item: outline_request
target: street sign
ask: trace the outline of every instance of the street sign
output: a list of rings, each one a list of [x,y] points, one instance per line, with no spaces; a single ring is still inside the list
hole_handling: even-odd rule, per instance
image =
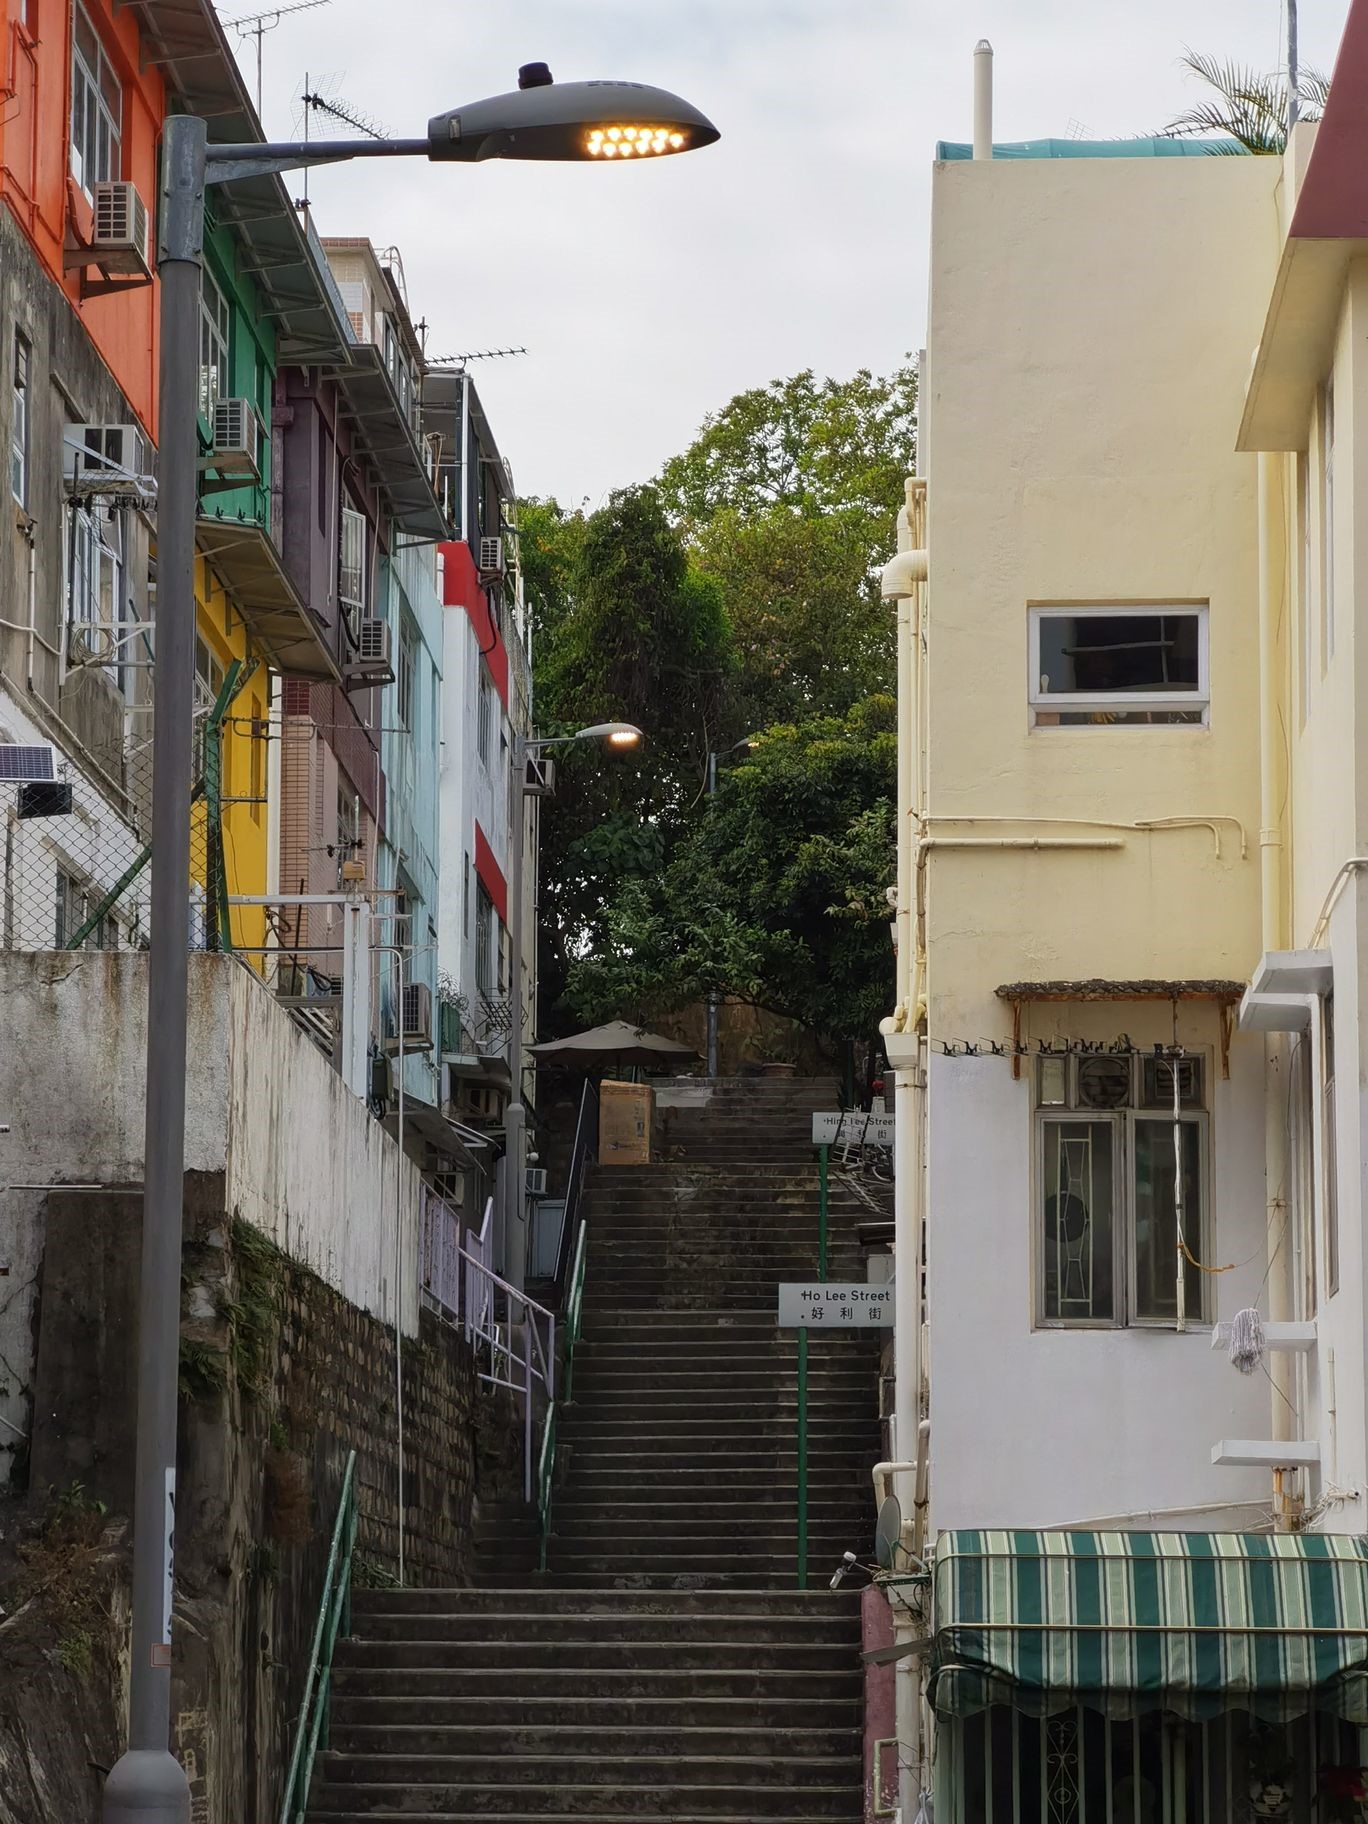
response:
[[[812,1119],[812,1145],[865,1145],[891,1148],[894,1143],[894,1118],[890,1115],[854,1111],[838,1112],[814,1112]]]
[[[836,1331],[892,1326],[894,1322],[894,1288],[889,1284],[781,1283],[778,1289],[778,1325],[783,1328],[814,1328]]]

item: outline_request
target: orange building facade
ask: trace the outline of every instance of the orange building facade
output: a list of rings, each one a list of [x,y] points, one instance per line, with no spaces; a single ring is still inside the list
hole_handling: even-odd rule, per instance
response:
[[[0,86],[0,193],[43,264],[78,313],[83,326],[145,429],[155,433],[158,310],[156,281],[124,277],[105,281],[94,266],[81,263],[92,234],[94,185],[100,179],[131,180],[153,220],[159,134],[166,110],[166,85],[144,47],[136,9],[107,0],[5,0],[3,82]],[[51,132],[54,118],[70,123],[69,134]]]

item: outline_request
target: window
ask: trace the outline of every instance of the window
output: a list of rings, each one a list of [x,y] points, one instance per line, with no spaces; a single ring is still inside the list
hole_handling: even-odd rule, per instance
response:
[[[200,311],[200,414],[210,420],[216,400],[229,395],[231,387],[230,352],[230,334],[231,320],[228,304],[210,273],[206,269],[202,270]]]
[[[483,663],[478,661],[477,749],[481,763],[488,769],[491,763],[491,749],[493,714],[492,702],[493,696],[492,684]]]
[[[472,867],[469,854],[465,853],[463,857],[463,917],[462,921],[463,937],[468,939],[470,934],[470,919]]]
[[[1205,1112],[1206,1059],[1190,1055],[1177,1059],[1099,1053],[1045,1057],[1037,1065],[1037,1267],[1039,1319],[1045,1325],[1172,1325],[1178,1316],[1178,1210],[1181,1202],[1182,1236],[1190,1255],[1182,1267],[1186,1318],[1206,1322],[1206,1278],[1197,1265],[1207,1245],[1208,1118]],[[1173,1106],[1175,1069],[1179,1098],[1177,1146]]]
[[[192,778],[200,779],[204,772],[206,733],[209,719],[224,681],[225,669],[216,655],[197,632],[195,640],[195,670],[193,704]]]
[[[494,930],[496,922],[493,904],[482,883],[477,882],[476,891],[475,948],[475,967],[477,988],[485,995],[494,991],[494,973],[496,966]]]
[[[124,613],[124,517],[122,509],[94,503],[87,506],[74,505],[68,508],[68,623],[73,660],[102,660],[105,670],[118,683],[122,678],[121,660]]]
[[[401,622],[397,674],[397,708],[398,720],[404,729],[413,731],[414,693],[416,662],[416,640],[411,626],[406,620]]]
[[[1311,570],[1311,536],[1309,459],[1306,452],[1301,452],[1296,457],[1297,569],[1297,602],[1300,625],[1300,663],[1299,696],[1300,724],[1304,726],[1309,709],[1312,644],[1312,621],[1310,588]]]
[[[1323,1167],[1323,1184],[1327,1294],[1332,1296],[1339,1288],[1339,1245],[1337,1173],[1335,1030],[1333,993],[1322,1000],[1322,1085],[1321,1132]]]
[[[354,634],[365,617],[367,600],[366,521],[361,513],[347,504],[342,504],[341,515],[338,593],[342,609]]]
[[[14,335],[12,355],[11,465],[11,483],[14,499],[23,507],[27,508],[30,384],[30,345],[17,330]]]
[[[1334,576],[1334,401],[1333,382],[1328,380],[1322,391],[1319,416],[1321,483],[1321,580],[1322,666],[1327,665],[1335,651]]]
[[[74,10],[73,35],[70,165],[73,178],[92,202],[96,182],[119,179],[122,172],[121,142],[122,86],[82,5],[77,1]]]
[[[347,780],[339,780],[337,810],[337,846],[339,863],[349,860],[361,851],[361,821],[359,796]]]
[[[1208,708],[1207,610],[1202,607],[1086,607],[1031,609],[1029,630],[1030,700],[1033,727],[1105,725],[1205,724]]]
[[[69,948],[73,939],[81,930],[105,895],[91,888],[66,869],[59,867],[56,872],[55,947],[59,949]],[[85,949],[113,949],[118,947],[118,925],[109,915],[101,918],[84,937],[81,947]]]

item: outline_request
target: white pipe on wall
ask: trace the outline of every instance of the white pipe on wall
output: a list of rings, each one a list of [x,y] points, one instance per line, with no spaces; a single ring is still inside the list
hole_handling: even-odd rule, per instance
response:
[[[993,156],[993,49],[988,40],[982,38],[974,49],[974,101],[973,156],[975,160],[991,160]]]

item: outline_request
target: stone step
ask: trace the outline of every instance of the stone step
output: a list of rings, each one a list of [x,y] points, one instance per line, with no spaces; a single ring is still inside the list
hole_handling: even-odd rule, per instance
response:
[[[403,1727],[446,1731],[458,1728],[489,1737],[499,1730],[580,1730],[607,1734],[626,1729],[673,1733],[681,1727],[682,1701],[675,1695],[551,1696],[529,1689],[517,1695],[463,1698],[338,1694],[333,1697],[334,1725],[351,1733],[367,1727],[390,1734]],[[800,1729],[815,1736],[822,1730],[856,1731],[861,1721],[861,1696],[857,1691],[846,1698],[750,1697],[740,1718],[734,1696],[689,1697],[687,1711],[692,1728],[722,1735],[740,1726],[746,1731]]]
[[[652,1723],[611,1721],[594,1724],[582,1720],[557,1723],[485,1720],[477,1723],[406,1722],[374,1723],[352,1719],[360,1704],[354,1703],[345,1709],[340,1704],[334,1709],[333,1742],[340,1750],[365,1755],[393,1753],[403,1758],[496,1753],[503,1756],[554,1756],[591,1755],[599,1759],[670,1755],[742,1757],[755,1750],[761,1720],[748,1707],[745,1720],[733,1716],[728,1726],[700,1725],[663,1717]],[[843,1724],[787,1721],[778,1713],[764,1727],[764,1750],[778,1758],[850,1756],[860,1751],[860,1733],[854,1716]]]
[[[497,1786],[474,1784],[355,1783],[314,1779],[310,1804],[310,1817],[425,1818],[451,1820],[491,1816],[669,1820],[669,1824],[681,1824],[685,1816],[712,1819],[722,1817],[811,1820],[856,1819],[862,1815],[862,1788],[857,1761],[843,1784],[808,1784],[800,1792],[779,1784],[691,1784],[687,1793],[688,1812],[681,1811],[675,1787],[633,1784],[573,1786],[560,1777],[538,1783],[518,1780],[516,1764],[503,1764]]]
[[[535,1697],[610,1698],[620,1702],[647,1696],[693,1702],[702,1698],[785,1700],[858,1699],[864,1684],[857,1653],[851,1652],[849,1669],[710,1668],[666,1671],[620,1666],[613,1667],[431,1668],[419,1657],[417,1664],[403,1661],[404,1648],[393,1647],[389,1663],[350,1664],[340,1659],[333,1673],[339,1695],[367,1694],[409,1698]]]
[[[337,1643],[335,1665],[358,1670],[385,1668],[431,1671],[481,1669],[539,1676],[542,1671],[641,1671],[645,1676],[660,1670],[790,1672],[846,1669],[854,1663],[849,1641],[752,1641],[653,1639],[546,1638],[526,1627],[516,1636],[468,1640],[420,1628],[418,1617],[405,1617],[392,1624],[404,1631],[396,1635],[382,1631],[376,1617],[364,1637]],[[784,1540],[762,1552],[733,1551],[726,1560],[741,1569],[748,1560],[792,1558],[791,1541]],[[572,1552],[565,1542],[556,1542],[570,1569],[586,1558],[616,1556],[586,1548]],[[661,1556],[673,1558],[671,1542],[663,1540]]]
[[[598,1786],[659,1788],[725,1785],[773,1789],[796,1785],[809,1789],[850,1777],[853,1761],[849,1754],[823,1757],[813,1753],[779,1756],[761,1752],[733,1755],[686,1754],[678,1749],[659,1754],[610,1756],[570,1753],[560,1757],[527,1755],[512,1761],[501,1755],[479,1754],[323,1753],[314,1776],[326,1786],[333,1783],[407,1787],[416,1791],[428,1786],[502,1786],[509,1777],[520,1785],[554,1786],[558,1782],[571,1791]]]
[[[850,1617],[842,1615],[816,1616],[800,1613],[760,1616],[737,1613],[717,1601],[708,1609],[681,1612],[669,1618],[669,1638],[674,1641],[733,1644],[765,1643],[778,1647],[818,1643],[854,1649]],[[492,1638],[523,1638],[533,1618],[510,1605],[500,1608],[448,1612],[374,1611],[366,1617],[364,1640],[428,1640],[484,1642]],[[614,1609],[601,1603],[535,1616],[538,1639],[547,1642],[655,1642],[661,1638],[661,1616],[636,1609]]]
[[[651,1595],[606,1592],[598,1596],[559,1595],[531,1582],[521,1589],[507,1588],[494,1593],[474,1587],[382,1589],[355,1589],[351,1595],[354,1618],[409,1608],[419,1612],[459,1612],[520,1611],[538,1614],[548,1607],[554,1611],[614,1615],[629,1612],[658,1615],[664,1622],[678,1615],[713,1612],[708,1592]],[[728,1613],[750,1617],[797,1615],[820,1619],[843,1615],[858,1635],[860,1603],[858,1592],[821,1590],[807,1593],[755,1591],[728,1596]]]

